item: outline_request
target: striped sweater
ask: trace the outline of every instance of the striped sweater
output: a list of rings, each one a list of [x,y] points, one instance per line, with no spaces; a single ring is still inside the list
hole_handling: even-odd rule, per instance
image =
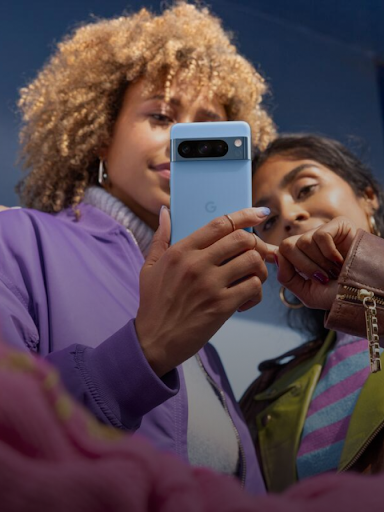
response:
[[[339,334],[335,347],[329,353],[320,378],[315,389],[307,414],[297,458],[297,466],[298,478],[301,479],[321,473],[336,470],[339,462],[352,413],[362,388],[369,375],[369,365],[368,344],[367,340],[358,338],[343,334]]]

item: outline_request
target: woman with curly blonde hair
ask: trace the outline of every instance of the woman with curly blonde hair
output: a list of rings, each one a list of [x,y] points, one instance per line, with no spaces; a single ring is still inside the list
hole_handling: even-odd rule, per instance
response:
[[[251,125],[254,144],[262,150],[274,135],[273,125],[260,103],[267,86],[251,64],[241,57],[218,21],[207,9],[179,2],[156,17],[144,9],[132,15],[85,25],[58,45],[57,51],[32,83],[21,91],[20,105],[24,120],[21,135],[23,161],[30,172],[18,187],[22,200],[29,209],[3,211],[0,217],[0,332],[9,343],[29,348],[50,360],[59,370],[67,389],[104,423],[143,434],[163,449],[173,451],[186,461],[238,476],[250,491],[261,492],[263,486],[252,443],[217,354],[207,341],[236,310],[256,304],[261,300],[261,284],[268,274],[263,260],[267,247],[260,241],[256,252],[254,236],[241,229],[234,232],[226,216],[218,219],[169,248],[169,133],[172,123],[243,119]],[[238,229],[260,223],[269,212],[264,208],[243,210],[232,215]]]

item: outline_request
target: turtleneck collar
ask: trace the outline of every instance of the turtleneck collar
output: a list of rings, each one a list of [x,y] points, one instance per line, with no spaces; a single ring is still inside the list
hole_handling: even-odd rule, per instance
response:
[[[85,192],[83,201],[99,209],[116,220],[120,224],[125,227],[132,236],[139,247],[145,258],[147,256],[154,232],[151,228],[140,219],[123,203],[121,201],[110,194],[103,188],[95,186],[90,186]]]

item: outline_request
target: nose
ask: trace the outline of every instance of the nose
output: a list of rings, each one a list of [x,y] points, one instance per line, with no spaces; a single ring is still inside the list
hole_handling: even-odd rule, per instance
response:
[[[306,230],[306,222],[310,217],[309,212],[299,204],[291,204],[283,206],[281,213],[283,224],[283,229],[287,236],[291,236],[295,235],[300,234]]]

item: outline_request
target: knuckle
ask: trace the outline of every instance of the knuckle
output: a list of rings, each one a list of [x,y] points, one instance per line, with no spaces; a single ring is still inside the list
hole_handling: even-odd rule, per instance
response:
[[[326,231],[322,230],[318,230],[314,235],[316,242],[324,242],[329,240],[329,235]]]
[[[190,281],[194,281],[198,284],[198,278],[200,277],[201,273],[200,267],[197,261],[190,261],[185,263],[183,271],[183,275],[186,280]]]
[[[247,280],[254,294],[258,294],[261,291],[262,287],[262,283],[259,276],[255,275],[253,275]]]
[[[303,251],[306,251],[310,249],[312,245],[312,237],[309,237],[304,235],[302,236],[301,236],[297,242],[297,246]]]
[[[252,267],[259,266],[262,262],[263,264],[261,256],[258,251],[253,250],[249,250],[245,253],[245,257],[248,264]]]
[[[249,283],[251,286],[252,294],[250,298],[252,300],[258,303],[262,300],[263,292],[262,287],[262,283],[258,277],[256,276],[252,276],[249,281]]]
[[[169,265],[173,267],[174,266],[178,266],[182,260],[183,258],[183,252],[176,246],[171,246],[165,253],[163,256],[166,260]]]
[[[210,221],[209,225],[212,230],[216,233],[222,233],[225,228],[225,227],[230,221],[224,216],[220,216]]]
[[[249,246],[249,238],[248,233],[244,232],[246,231],[242,229],[239,229],[232,233],[232,237],[235,242],[239,245],[244,246]]]
[[[291,241],[288,237],[287,239],[283,240],[280,245],[279,248],[280,253],[284,255],[291,255],[294,250],[295,245],[292,240]]]

